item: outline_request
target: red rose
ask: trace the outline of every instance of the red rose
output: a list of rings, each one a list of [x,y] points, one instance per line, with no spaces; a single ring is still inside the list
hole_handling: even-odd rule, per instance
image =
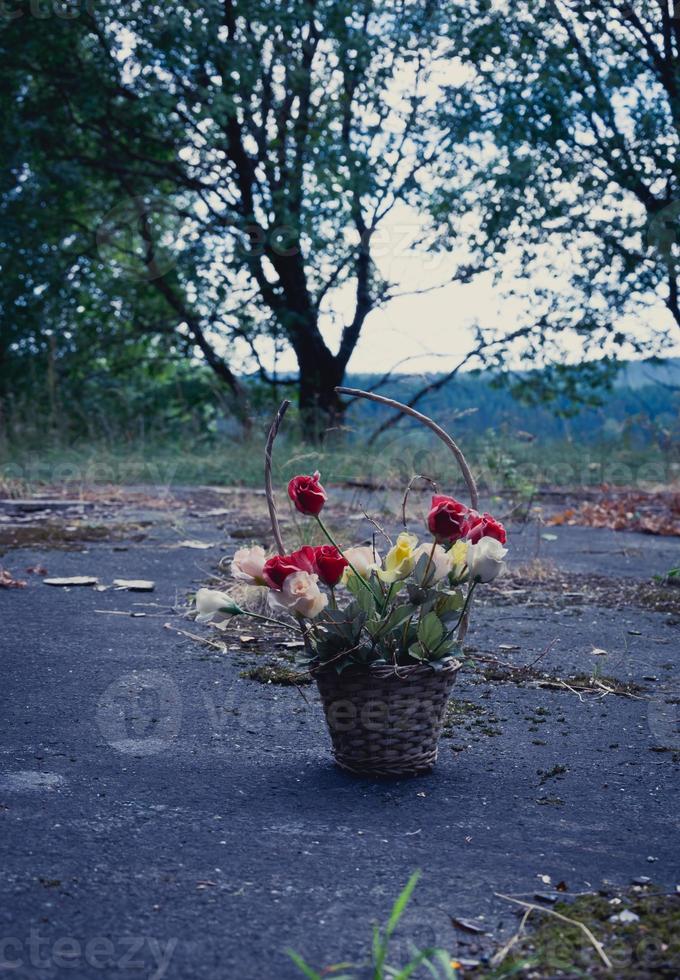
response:
[[[481,515],[471,512],[470,518],[465,525],[465,533],[467,540],[474,544],[478,543],[481,538],[486,537],[494,538],[504,545],[507,539],[507,535],[504,526],[489,514],[485,513]]]
[[[280,591],[286,578],[297,571],[315,572],[315,549],[310,546],[306,546],[288,555],[277,555],[270,558],[263,565],[263,576],[269,586],[275,590]]]
[[[427,520],[429,531],[440,541],[449,541],[454,542],[462,538],[464,534],[464,524],[469,515],[469,511],[467,507],[453,498],[442,495],[433,495],[432,504]]]
[[[342,555],[337,548],[331,545],[323,545],[315,548],[315,569],[321,580],[329,587],[334,587],[339,581],[348,562]]]
[[[298,511],[309,516],[315,516],[319,514],[327,499],[327,494],[319,482],[320,473],[316,471],[313,476],[300,475],[293,478],[288,485],[288,494]]]

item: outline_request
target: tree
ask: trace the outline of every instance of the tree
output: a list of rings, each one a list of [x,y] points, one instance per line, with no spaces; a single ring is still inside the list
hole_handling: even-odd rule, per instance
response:
[[[584,352],[615,353],[623,348],[652,353],[663,350],[675,325],[680,328],[679,271],[680,165],[678,161],[680,110],[680,12],[673,0],[478,0],[464,4],[466,17],[455,17],[449,52],[461,68],[461,84],[450,85],[439,121],[447,131],[452,180],[434,191],[433,214],[437,220],[450,221],[451,234],[443,233],[439,245],[449,247],[460,213],[477,213],[479,247],[488,267],[500,272],[506,259],[517,276],[542,280],[531,294],[531,318],[543,321],[540,331],[528,334],[529,351],[547,353],[553,345],[553,366],[542,382],[552,384],[565,376],[559,353],[562,330],[574,331]],[[666,306],[666,325],[651,331],[650,312]],[[634,321],[645,326],[642,332],[632,329]],[[559,282],[569,286],[560,294]]]
[[[74,18],[30,18],[34,4],[16,3],[0,34],[5,137],[20,135],[0,197],[7,233],[0,244],[3,279],[18,254],[44,253],[28,277],[14,277],[14,294],[1,294],[0,309],[24,304],[23,336],[40,334],[33,297],[41,296],[40,317],[73,334],[74,323],[89,320],[95,337],[103,320],[136,336],[153,337],[170,351],[198,352],[244,406],[237,354],[247,348],[263,381],[274,382],[262,361],[262,338],[292,346],[299,366],[299,403],[312,436],[339,419],[343,408],[333,389],[341,382],[370,312],[389,298],[390,285],[378,275],[372,252],[377,228],[398,202],[424,209],[440,154],[428,81],[447,22],[448,3],[375,0],[227,0],[111,3],[82,5]],[[353,313],[342,326],[336,350],[321,332],[323,319],[338,318],[340,296],[353,294]]]

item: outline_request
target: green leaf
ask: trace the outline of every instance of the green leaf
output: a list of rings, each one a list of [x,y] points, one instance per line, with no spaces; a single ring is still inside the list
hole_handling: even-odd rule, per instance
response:
[[[429,564],[427,579],[431,579],[434,566],[429,560],[429,555],[423,554],[419,559],[411,575],[412,578],[417,585],[426,585],[425,576],[425,571]]]
[[[375,613],[376,603],[373,589],[368,589],[356,575],[350,575],[348,579],[347,586],[350,592],[354,595],[354,599],[358,606],[367,616],[371,616]]]
[[[429,612],[419,621],[417,637],[419,641],[428,651],[434,651],[442,639],[445,631],[442,623],[435,612]]]
[[[429,595],[429,591],[411,583],[407,583],[407,591],[410,602],[414,605],[419,606],[427,600]]]
[[[435,603],[434,610],[441,619],[445,622],[449,619],[457,619],[459,613],[463,608],[465,600],[463,593],[459,590],[442,593]]]
[[[366,630],[372,638],[376,639],[385,628],[385,621],[378,619],[368,619],[364,625]]]
[[[402,626],[404,622],[416,613],[416,607],[411,604],[403,604],[394,608],[386,620],[384,628],[384,632],[388,633]]]
[[[409,646],[409,655],[418,660],[426,661],[428,658],[427,652],[420,643],[416,643]]]

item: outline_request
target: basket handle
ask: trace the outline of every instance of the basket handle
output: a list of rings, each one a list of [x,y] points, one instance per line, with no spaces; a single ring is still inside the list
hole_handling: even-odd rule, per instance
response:
[[[452,452],[458,463],[469,493],[471,507],[476,510],[478,506],[478,492],[474,478],[463,453],[448,433],[427,416],[407,405],[387,397],[359,389],[339,386],[334,389],[337,393],[347,395],[364,398],[386,405],[416,419],[429,428],[439,437]]]
[[[265,447],[265,458],[264,475],[265,491],[273,534],[279,555],[285,556],[286,552],[281,533],[273,490],[271,473],[273,444],[284,416],[290,404],[289,399],[283,399],[271,423]]]

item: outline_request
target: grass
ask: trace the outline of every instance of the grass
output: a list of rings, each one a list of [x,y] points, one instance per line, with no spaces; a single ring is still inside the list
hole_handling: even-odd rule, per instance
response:
[[[535,978],[572,977],[615,977],[619,980],[640,980],[645,977],[678,977],[680,970],[680,897],[666,894],[649,886],[638,886],[615,894],[589,894],[576,897],[570,902],[559,902],[550,909],[534,909],[525,929],[520,929],[513,940],[491,958],[491,968],[481,967],[465,973],[466,977],[499,980],[515,976],[527,976]],[[595,947],[585,936],[584,925],[601,945],[613,968],[608,970]],[[618,922],[616,916],[625,911],[632,914],[632,921]],[[557,918],[552,912],[569,920]]]
[[[24,492],[34,486],[68,483],[165,486],[203,484],[261,486],[264,428],[246,441],[210,435],[201,439],[180,437],[173,441],[149,440],[83,442],[71,444],[6,445],[0,454],[0,491],[18,487]],[[490,435],[471,438],[462,445],[481,485],[487,493],[510,493],[529,498],[537,487],[546,484],[563,486],[608,484],[634,486],[674,483],[680,479],[680,460],[653,447],[633,449],[618,443],[584,446],[564,441],[527,444]],[[296,472],[320,469],[325,481],[332,483],[355,481],[373,486],[402,487],[415,472],[432,476],[450,490],[461,483],[455,462],[436,439],[418,431],[395,428],[379,446],[367,447],[353,436],[336,439],[322,447],[309,447],[286,436],[285,430],[277,441],[275,465],[277,479],[282,483]]]
[[[336,980],[357,980],[358,976],[365,977],[371,976],[371,980],[404,980],[423,973],[415,974],[421,967],[426,968],[430,976],[438,980],[456,980],[457,972],[446,950],[440,949],[412,950],[411,959],[404,967],[392,967],[387,962],[390,942],[403,916],[421,873],[415,871],[394,904],[386,926],[382,928],[376,924],[373,929],[370,963],[357,965],[345,962],[326,967],[320,972],[309,966],[299,953],[289,949],[287,953],[307,980],[323,980],[328,977],[332,977]],[[359,970],[360,974],[343,972],[348,969]]]
[[[518,976],[547,980],[557,977],[615,977],[619,980],[640,980],[644,977],[677,977],[680,973],[680,896],[666,893],[650,884],[640,884],[629,888],[583,894],[562,900],[550,907],[510,898],[523,908],[522,920],[514,935],[476,966],[466,966],[463,976],[479,980],[501,980]],[[296,952],[288,950],[288,954],[308,980],[355,980],[359,977],[375,980],[405,980],[426,975],[443,980],[459,977],[459,964],[444,949],[412,950],[412,960],[405,967],[392,967],[387,964],[390,941],[404,913],[419,876],[416,871],[394,905],[385,929],[375,926],[369,961],[358,965],[341,962],[316,971]],[[544,798],[541,802],[560,804],[558,798]]]

